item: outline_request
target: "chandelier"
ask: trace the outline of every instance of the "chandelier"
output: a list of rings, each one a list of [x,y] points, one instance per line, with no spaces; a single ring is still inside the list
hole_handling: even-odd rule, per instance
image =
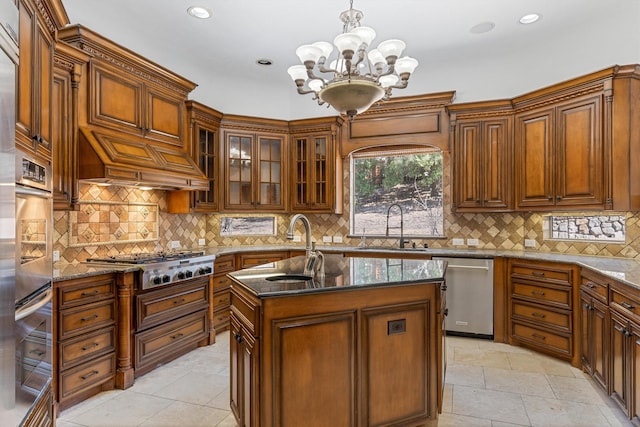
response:
[[[350,8],[340,14],[340,19],[343,23],[343,33],[335,37],[334,42],[338,52],[337,58],[327,63],[334,47],[329,43],[323,41],[301,46],[295,51],[303,64],[289,67],[288,72],[295,83],[299,94],[313,94],[319,105],[328,104],[340,113],[348,116],[351,121],[356,115],[365,111],[377,101],[390,99],[392,89],[403,89],[407,87],[409,78],[418,64],[417,60],[408,56],[400,57],[406,45],[402,40],[392,39],[381,42],[376,49],[367,50],[376,36],[375,32],[372,28],[359,25],[364,13],[353,9],[353,0],[350,0]]]

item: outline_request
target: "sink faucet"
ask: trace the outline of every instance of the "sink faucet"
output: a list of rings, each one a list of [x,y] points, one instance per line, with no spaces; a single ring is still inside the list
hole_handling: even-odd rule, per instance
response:
[[[287,232],[287,240],[293,240],[294,236],[294,228],[297,221],[300,220],[303,224],[305,228],[306,238],[306,256],[309,257],[311,253],[311,247],[312,249],[311,240],[311,234],[310,223],[307,217],[302,214],[295,214],[291,219]]]
[[[405,248],[405,243],[409,242],[404,240],[403,231],[403,212],[402,208],[399,204],[395,203],[390,205],[387,212],[386,235],[388,238],[389,234],[389,221],[390,215],[392,208],[397,207],[400,213],[400,227],[399,248]],[[390,227],[393,228],[399,228],[397,227]]]

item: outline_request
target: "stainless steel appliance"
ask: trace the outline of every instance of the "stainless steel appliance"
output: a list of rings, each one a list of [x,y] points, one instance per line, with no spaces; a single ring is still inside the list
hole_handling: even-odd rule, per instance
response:
[[[93,263],[99,263],[137,265],[140,269],[142,273],[140,281],[141,290],[144,290],[188,280],[200,276],[213,274],[215,255],[207,255],[202,251],[183,251],[179,252],[141,253],[137,254],[90,258],[86,262]]]
[[[440,260],[448,262],[445,278],[447,289],[446,293],[448,312],[445,323],[445,328],[448,334],[452,335],[469,336],[484,338],[493,338],[493,259],[440,257],[433,257],[433,260]]]

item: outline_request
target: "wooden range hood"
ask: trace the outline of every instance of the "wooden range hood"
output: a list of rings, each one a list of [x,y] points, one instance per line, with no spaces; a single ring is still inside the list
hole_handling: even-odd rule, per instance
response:
[[[79,166],[78,175],[79,179],[96,183],[131,186],[141,186],[167,190],[181,189],[186,190],[207,190],[209,185],[206,177],[186,151],[173,147],[162,147],[128,135],[103,129],[80,127],[79,132]]]

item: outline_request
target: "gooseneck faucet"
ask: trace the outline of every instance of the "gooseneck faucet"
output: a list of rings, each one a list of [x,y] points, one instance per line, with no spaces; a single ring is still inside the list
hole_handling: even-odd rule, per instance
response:
[[[310,223],[307,217],[302,214],[295,214],[291,219],[287,232],[287,240],[293,240],[294,236],[294,228],[297,221],[300,220],[303,224],[305,228],[306,238],[306,254],[307,258],[310,255],[312,246],[311,243],[311,234]]]
[[[397,207],[400,213],[400,232],[399,247],[404,249],[404,245],[409,241],[404,241],[403,230],[403,212],[402,208],[399,204],[395,203],[390,205],[387,211],[386,236],[389,237],[389,221],[390,215],[392,208]],[[397,226],[392,228],[398,228]]]

